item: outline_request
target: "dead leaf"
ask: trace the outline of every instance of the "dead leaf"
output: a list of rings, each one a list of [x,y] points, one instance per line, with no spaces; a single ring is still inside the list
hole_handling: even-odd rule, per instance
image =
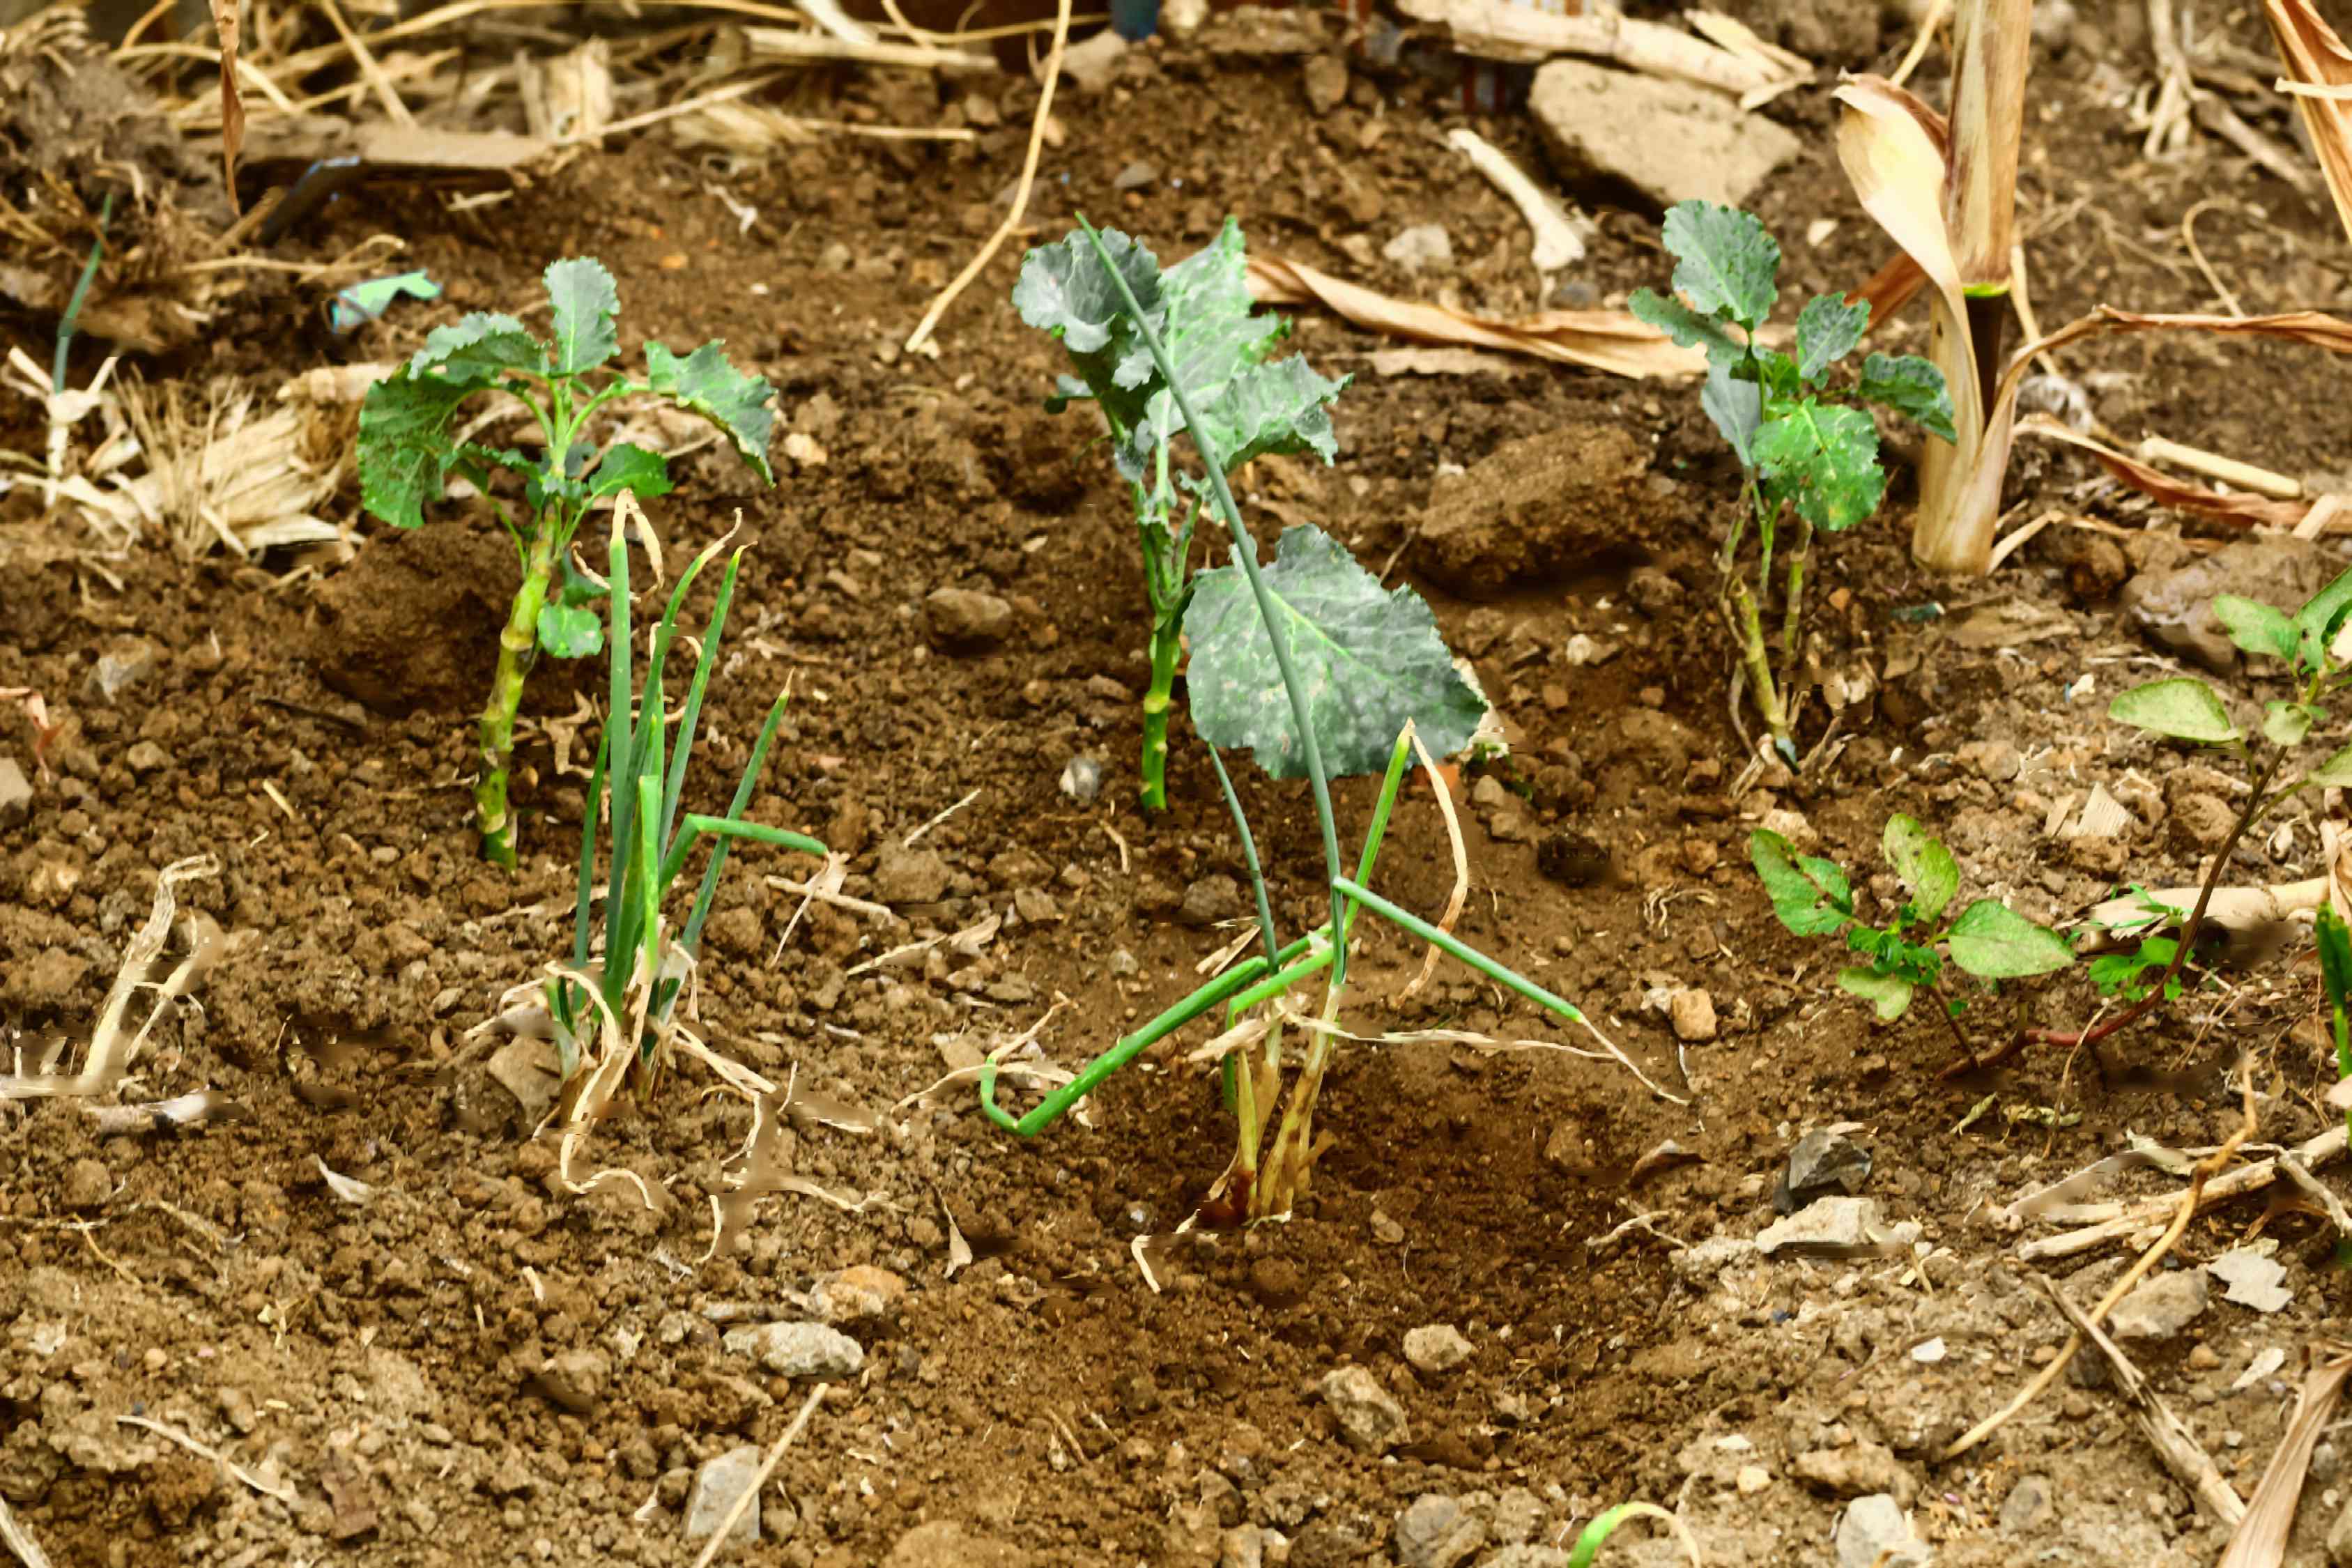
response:
[[[2277,83],[2279,89],[2290,93],[2317,157],[2339,217],[2348,235],[2352,235],[2352,102],[2338,97],[2294,92],[2294,85],[2335,89],[2352,88],[2352,52],[2306,0],[2263,0],[2263,9],[2288,79]]]
[[[219,40],[223,148],[226,185],[233,211],[241,212],[236,193],[236,163],[244,138],[246,117],[236,74],[239,31],[239,0],[212,0],[212,12]]]

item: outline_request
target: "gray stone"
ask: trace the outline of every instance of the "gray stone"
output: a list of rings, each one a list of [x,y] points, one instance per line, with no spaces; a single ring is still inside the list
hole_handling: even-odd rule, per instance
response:
[[[688,1540],[707,1539],[715,1534],[739,1499],[755,1484],[763,1457],[758,1445],[745,1445],[729,1450],[704,1463],[696,1474],[688,1508],[685,1533]],[[756,1543],[761,1538],[760,1510],[755,1501],[744,1508],[727,1538],[732,1543]]]
[[[1261,1526],[1247,1524],[1226,1530],[1222,1538],[1218,1568],[1265,1568],[1269,1531]]]
[[[1341,1437],[1349,1447],[1370,1454],[1382,1454],[1409,1441],[1409,1422],[1401,1405],[1366,1367],[1350,1365],[1328,1373],[1320,1384],[1321,1394],[1336,1418]]]
[[[1834,1537],[1837,1568],[1924,1568],[1931,1560],[1931,1551],[1917,1538],[1903,1508],[1892,1496],[1877,1494],[1855,1500],[1839,1521]]]
[[[1442,224],[1430,223],[1413,226],[1402,230],[1383,247],[1382,256],[1410,274],[1427,270],[1451,271],[1455,261],[1449,233]]]
[[[145,683],[154,677],[160,658],[155,645],[142,638],[126,637],[110,644],[97,658],[89,679],[98,694],[110,701],[126,689]]]
[[[1203,927],[1237,917],[1244,912],[1243,896],[1239,885],[1232,877],[1222,874],[1213,874],[1198,879],[1187,888],[1178,912],[1179,921],[1189,926]]]
[[[1448,1373],[1471,1358],[1475,1347],[1451,1324],[1430,1324],[1411,1329],[1403,1335],[1402,1347],[1407,1361],[1419,1372],[1434,1375]]]
[[[2206,1271],[2200,1268],[2168,1271],[2144,1281],[2119,1302],[2112,1312],[2108,1327],[2118,1340],[2170,1340],[2207,1309],[2210,1296]]]
[[[1099,794],[1103,777],[1102,764],[1093,758],[1081,755],[1073,757],[1066,763],[1058,781],[1058,786],[1063,794],[1080,804],[1090,804]]]
[[[2225,1300],[2266,1313],[2280,1311],[2292,1301],[2292,1291],[2284,1284],[2287,1269],[2273,1258],[2251,1248],[2238,1248],[2216,1258],[2209,1267],[2210,1274],[2225,1285]]]
[[[1754,1258],[1757,1254],[1757,1243],[1747,1238],[1718,1235],[1671,1254],[1670,1263],[1677,1274],[1695,1283],[1712,1279],[1732,1264]]]
[[[1890,1226],[1882,1223],[1874,1200],[1850,1196],[1826,1197],[1766,1228],[1756,1239],[1757,1251],[1767,1258],[1783,1250],[1805,1256],[1849,1258],[1878,1253],[1906,1246],[1920,1234],[1916,1221]]]
[[[1792,1214],[1821,1197],[1838,1191],[1849,1195],[1859,1193],[1873,1170],[1870,1153],[1846,1137],[1853,1124],[1840,1124],[1807,1131],[1792,1147],[1774,1197],[1776,1213]]]
[[[553,1355],[530,1382],[531,1391],[565,1411],[583,1416],[593,1413],[601,1401],[610,1379],[612,1363],[603,1352],[593,1350],[575,1350]]]
[[[141,741],[129,747],[124,755],[124,761],[134,775],[142,778],[169,768],[173,758],[162,746],[152,741]]]
[[[103,1161],[93,1157],[86,1157],[74,1161],[68,1169],[61,1195],[66,1207],[72,1212],[89,1213],[102,1208],[112,1194],[113,1185],[110,1171]]]
[[[2000,1529],[2013,1534],[2024,1534],[2035,1531],[2048,1525],[2054,1517],[2053,1489],[2049,1478],[2030,1474],[2021,1478],[2011,1489],[2000,1509],[1998,1518]]]
[[[1437,1492],[1419,1496],[1397,1519],[1393,1545],[1400,1568],[1455,1568],[1472,1555],[1486,1539],[1486,1522],[1458,1499]]]
[[[954,652],[984,652],[1001,644],[1013,626],[1013,609],[1008,602],[998,596],[971,589],[945,587],[934,591],[925,601],[926,618],[933,643],[943,649]]]
[[[2152,642],[2221,675],[2235,673],[2240,655],[2211,610],[2211,601],[2219,594],[2230,594],[2287,608],[2300,605],[2342,569],[2341,558],[2318,542],[2299,540],[2284,533],[2264,533],[2236,541],[2208,555],[2144,569],[2124,584],[2117,598],[2126,622]]]
[[[1544,1502],[1528,1489],[1515,1487],[1504,1490],[1496,1501],[1490,1527],[1492,1538],[1503,1545],[1519,1545],[1531,1541],[1541,1527],[1547,1512]]]
[[[874,874],[874,889],[878,900],[893,905],[937,902],[946,895],[951,874],[944,859],[935,850],[909,848],[893,842],[881,848]]]
[[[1713,90],[1580,60],[1558,59],[1538,68],[1528,103],[1553,155],[1571,180],[1597,175],[1622,181],[1662,209],[1691,197],[1740,207],[1774,170],[1799,154],[1803,145],[1795,134],[1763,117],[1744,112],[1730,97]]]
[[[30,815],[33,790],[20,765],[13,757],[0,756],[0,831],[10,830],[24,824]]]
[[[727,1331],[722,1340],[726,1351],[755,1359],[768,1372],[788,1377],[836,1378],[856,1375],[864,1366],[865,1353],[858,1342],[833,1328],[816,1322],[787,1322],[742,1327]]]

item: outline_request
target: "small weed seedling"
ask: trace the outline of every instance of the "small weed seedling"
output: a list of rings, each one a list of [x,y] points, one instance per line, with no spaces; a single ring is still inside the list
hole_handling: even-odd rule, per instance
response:
[[[1907,895],[1883,928],[1858,920],[1847,875],[1831,860],[1799,854],[1782,835],[1760,828],[1750,836],[1750,858],[1783,925],[1801,937],[1842,937],[1861,962],[1843,967],[1836,977],[1841,987],[1871,1004],[1882,1022],[1902,1017],[1922,988],[1932,993],[1955,1030],[1966,1001],[1947,994],[1942,979],[1946,959],[1969,974],[1993,982],[2053,973],[2074,963],[2074,952],[2064,938],[1990,898],[1974,901],[1939,931],[1938,922],[1958,889],[1959,873],[1954,856],[1913,817],[1891,816],[1884,832],[1883,849]]]
[[[1340,545],[1311,527],[1287,531],[1274,567],[1262,567],[1226,479],[1255,425],[1240,420],[1230,380],[1209,376],[1196,403],[1192,360],[1170,328],[1181,313],[1161,301],[1165,281],[1148,254],[1118,236],[1084,227],[1044,266],[1068,309],[1066,331],[1084,353],[1130,353],[1158,375],[1166,404],[1148,413],[1162,431],[1153,445],[1188,429],[1204,465],[1208,497],[1233,540],[1234,566],[1200,578],[1184,626],[1192,646],[1193,721],[1211,751],[1253,886],[1263,948],[1118,1043],[1018,1120],[996,1103],[997,1063],[992,1056],[981,1069],[982,1105],[995,1122],[1024,1136],[1035,1135],[1140,1051],[1223,1005],[1230,1027],[1203,1051],[1221,1059],[1238,1128],[1235,1155],[1197,1216],[1221,1224],[1286,1215],[1307,1187],[1317,1147],[1312,1118],[1339,1026],[1353,921],[1360,909],[1372,912],[1566,1020],[1597,1031],[1577,1008],[1372,891],[1367,886],[1419,729],[1466,740],[1475,720],[1423,604],[1402,594],[1385,595]],[[1330,921],[1286,945],[1279,940],[1250,826],[1215,747],[1249,745],[1272,773],[1310,778],[1325,855]],[[1342,759],[1351,765],[1382,724],[1384,779],[1353,879],[1343,874],[1328,782]],[[1277,1125],[1286,1071],[1285,1026],[1308,1037]],[[1325,982],[1319,1011],[1293,1007],[1289,993],[1319,973]],[[1139,368],[1106,375],[1106,385],[1143,386],[1148,373]]]
[[[1253,314],[1242,231],[1231,219],[1210,247],[1162,271],[1151,252],[1117,230],[1101,234],[1118,281],[1139,303],[1140,316],[1129,315],[1086,234],[1029,251],[1013,297],[1024,321],[1060,340],[1079,374],[1061,377],[1049,409],[1091,399],[1106,419],[1114,465],[1129,488],[1140,542],[1150,618],[1150,683],[1144,701],[1139,794],[1147,810],[1165,810],[1168,720],[1178,666],[1189,639],[1193,724],[1216,745],[1250,743],[1276,777],[1303,776],[1307,758],[1288,742],[1276,704],[1259,716],[1242,710],[1270,693],[1274,670],[1244,576],[1232,568],[1193,573],[1193,529],[1206,500],[1229,475],[1261,455],[1310,453],[1332,462],[1337,443],[1327,409],[1349,382],[1319,376],[1301,358],[1268,359],[1288,331],[1282,318]],[[1465,745],[1486,711],[1483,697],[1456,673],[1426,605],[1406,589],[1389,595],[1323,531],[1307,526],[1285,531],[1269,575],[1300,658],[1311,659],[1327,731],[1325,759],[1334,776],[1379,771],[1407,713],[1441,756]],[[1179,403],[1187,401],[1203,423],[1192,426],[1193,455],[1207,471],[1195,474],[1177,463],[1177,439],[1187,428]],[[1157,358],[1146,340],[1156,335],[1168,353]],[[1338,722],[1349,710],[1362,721]]]
[[[555,970],[543,988],[566,1088],[565,1107],[604,1105],[632,1069],[652,1073],[687,971],[694,961],[731,840],[753,840],[822,857],[825,847],[811,837],[745,820],[744,815],[788,700],[780,694],[766,717],[726,815],[679,814],[684,787],[740,562],[740,550],[728,561],[670,748],[664,678],[685,595],[727,540],[710,545],[682,574],[656,628],[641,689],[633,679],[627,519],[643,520],[631,497],[615,506],[608,553],[609,632],[604,642],[610,671],[610,706],[592,773],[579,857],[572,962]],[[672,935],[664,909],[699,838],[713,839],[711,854],[683,925]],[[606,829],[604,900],[595,903],[600,820]]]
[[[1754,216],[1733,208],[1688,200],[1669,211],[1664,227],[1664,244],[1676,259],[1674,298],[1636,289],[1629,308],[1682,345],[1704,347],[1710,366],[1701,405],[1736,454],[1744,473],[1744,496],[1719,552],[1720,607],[1739,653],[1741,672],[1773,742],[1792,765],[1798,758],[1792,736],[1801,693],[1796,686],[1805,579],[1815,532],[1842,532],[1872,516],[1885,493],[1876,428],[1869,411],[1840,397],[1877,405],[1912,419],[1946,442],[1953,438],[1952,407],[1942,374],[1926,359],[1874,353],[1865,359],[1858,384],[1843,392],[1825,380],[1831,369],[1859,343],[1869,320],[1869,305],[1826,294],[1805,304],[1797,320],[1795,356],[1760,346],[1756,339],[1776,303],[1780,247]],[[1785,563],[1777,669],[1764,616],[1773,590],[1776,553]],[[1750,523],[1758,542],[1750,578],[1741,561]],[[1780,527],[1790,511],[1796,519],[1795,536],[1782,548]]]
[[[507,798],[514,723],[525,675],[540,651],[560,658],[593,657],[602,644],[593,604],[603,589],[571,561],[569,544],[594,503],[627,489],[644,500],[671,489],[664,457],[625,442],[599,452],[585,437],[593,415],[620,397],[650,395],[711,422],[731,439],[746,464],[770,483],[771,387],[736,370],[715,340],[681,359],[659,343],[647,342],[643,381],[602,369],[619,353],[617,290],[609,272],[593,258],[553,262],[543,277],[552,308],[551,340],[541,343],[510,315],[475,313],[430,333],[423,349],[368,394],[360,417],[359,458],[363,503],[374,517],[400,528],[416,528],[454,473],[488,500],[515,543],[522,577],[501,635],[492,692],[479,720],[482,772],[475,786],[478,827],[486,858],[511,868],[516,862],[514,826]],[[479,393],[509,392],[530,410],[545,441],[541,457],[459,438],[451,429],[459,408]],[[518,515],[492,494],[492,472],[502,468],[522,478],[522,505]]]

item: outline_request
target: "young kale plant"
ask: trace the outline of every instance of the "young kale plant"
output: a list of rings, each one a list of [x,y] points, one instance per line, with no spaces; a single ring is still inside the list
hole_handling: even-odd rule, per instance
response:
[[[1204,468],[1206,494],[1233,542],[1234,565],[1200,576],[1182,625],[1191,645],[1193,727],[1208,743],[1255,892],[1263,948],[1117,1043],[1019,1119],[996,1103],[997,1061],[982,1064],[981,1099],[991,1120],[1026,1137],[1036,1134],[1139,1052],[1221,1005],[1230,1026],[1215,1044],[1238,1125],[1235,1156],[1202,1206],[1200,1218],[1229,1224],[1287,1214],[1307,1187],[1317,1148],[1313,1112],[1338,1035],[1355,914],[1366,910],[1569,1021],[1593,1027],[1578,1009],[1368,889],[1417,730],[1448,752],[1466,742],[1485,704],[1454,671],[1426,605],[1404,592],[1386,595],[1339,544],[1309,526],[1285,532],[1273,567],[1262,566],[1226,478],[1267,424],[1249,415],[1264,400],[1176,328],[1190,318],[1169,297],[1171,282],[1146,250],[1081,222],[1081,231],[1024,280],[1034,302],[1050,285],[1066,342],[1099,359],[1100,383],[1122,396],[1156,376],[1161,394],[1133,415],[1153,426],[1155,451],[1188,429]],[[1247,745],[1275,776],[1310,779],[1323,847],[1331,918],[1314,931],[1282,943],[1248,821],[1215,748]],[[1343,874],[1329,781],[1336,773],[1375,769],[1385,773],[1353,879]],[[1319,974],[1324,984],[1319,1010],[1292,1005],[1291,992]],[[1321,405],[1309,388],[1275,423],[1295,430],[1298,407]],[[1304,1051],[1285,1055],[1285,1026],[1307,1036]],[[1229,255],[1238,259],[1238,234],[1228,226]]]
[[[1957,1033],[1965,1001],[1947,994],[1942,979],[1946,960],[1970,975],[1995,982],[2051,973],[2072,964],[2075,955],[2064,938],[1992,899],[1977,900],[1940,930],[1938,922],[1959,888],[1958,866],[1948,849],[1909,816],[1891,816],[1884,831],[1884,852],[1907,895],[1883,927],[1874,927],[1857,918],[1849,879],[1843,869],[1826,858],[1800,855],[1781,834],[1761,828],[1750,835],[1749,856],[1782,924],[1801,937],[1842,937],[1858,962],[1843,967],[1836,977],[1841,987],[1872,1005],[1881,1021],[1890,1022],[1905,1015],[1919,990],[1931,992]]]
[[[1843,390],[1827,380],[1830,370],[1859,343],[1869,321],[1869,305],[1832,294],[1814,298],[1798,314],[1793,357],[1759,342],[1776,300],[1780,247],[1757,217],[1736,208],[1687,200],[1667,213],[1663,238],[1677,262],[1673,281],[1678,299],[1639,289],[1629,301],[1633,314],[1668,332],[1678,345],[1704,347],[1709,366],[1701,405],[1731,447],[1744,472],[1743,496],[1719,551],[1720,608],[1739,654],[1740,669],[1772,742],[1792,765],[1798,758],[1792,735],[1801,693],[1797,684],[1805,576],[1815,534],[1850,529],[1875,512],[1885,491],[1876,426],[1863,402],[1907,416],[1946,442],[1954,438],[1952,406],[1942,374],[1926,359],[1874,353],[1865,359],[1858,383]],[[1784,563],[1777,668],[1765,616],[1775,587],[1775,557]],[[1751,565],[1743,565],[1743,551],[1751,525],[1757,541]],[[1792,513],[1794,535],[1784,543],[1780,531]]]
[[[1309,452],[1331,463],[1337,446],[1328,410],[1349,381],[1325,379],[1297,357],[1270,359],[1288,330],[1282,318],[1253,313],[1242,229],[1230,218],[1209,248],[1162,270],[1151,252],[1118,231],[1104,231],[1102,242],[1144,311],[1140,321],[1128,315],[1085,234],[1029,251],[1013,297],[1024,321],[1060,340],[1079,374],[1061,377],[1048,408],[1090,399],[1107,423],[1113,464],[1128,489],[1138,529],[1150,611],[1150,684],[1144,699],[1139,795],[1147,810],[1165,810],[1168,721],[1178,668],[1190,640],[1192,707],[1196,728],[1238,731],[1250,722],[1228,704],[1264,696],[1272,671],[1242,577],[1232,569],[1193,570],[1194,527],[1214,488],[1257,456]],[[1426,606],[1406,591],[1389,595],[1319,529],[1296,527],[1283,534],[1270,577],[1302,636],[1294,643],[1302,657],[1345,668],[1343,684],[1322,689],[1333,713],[1352,708],[1362,721],[1334,734],[1328,760],[1335,775],[1379,771],[1404,713],[1417,714],[1428,742],[1447,752],[1465,744],[1486,710],[1482,696],[1454,671]],[[1280,721],[1271,716],[1251,733],[1276,776],[1302,776],[1306,758],[1286,747]],[[1192,429],[1191,466],[1181,458],[1180,394],[1205,423]],[[1164,364],[1149,348],[1145,325],[1167,348]],[[1253,636],[1260,653],[1242,650]]]
[[[603,636],[592,604],[604,589],[569,558],[571,540],[595,503],[626,489],[649,499],[671,489],[665,458],[631,443],[617,443],[600,452],[588,436],[592,417],[617,398],[650,395],[715,424],[760,478],[772,483],[768,450],[773,418],[769,384],[739,372],[714,340],[682,359],[657,342],[646,342],[642,381],[604,368],[619,353],[617,290],[610,273],[593,258],[571,258],[551,264],[543,278],[552,309],[551,340],[541,342],[512,316],[478,312],[430,333],[423,348],[365,397],[358,436],[362,501],[370,513],[394,527],[417,528],[452,474],[468,482],[487,500],[515,543],[521,576],[502,633],[491,693],[478,721],[482,771],[475,787],[478,828],[486,858],[509,868],[516,864],[515,832],[507,795],[514,723],[526,673],[540,653],[574,658],[596,654]],[[460,437],[453,429],[459,409],[480,393],[509,392],[529,409],[545,443],[538,457]],[[497,468],[521,478],[520,505],[514,513],[491,491]]]

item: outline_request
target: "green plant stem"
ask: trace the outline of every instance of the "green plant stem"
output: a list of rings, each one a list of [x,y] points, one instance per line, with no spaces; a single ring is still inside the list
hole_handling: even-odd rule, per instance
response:
[[[1801,518],[1796,542],[1790,553],[1782,630],[1783,685],[1793,672],[1798,655],[1804,591],[1811,551],[1814,542],[1814,528],[1811,521]]]
[[[1280,671],[1311,780],[1331,891],[1333,931],[1345,931],[1345,903],[1336,886],[1341,875],[1341,859],[1328,776],[1285,629],[1257,559],[1255,540],[1244,522],[1224,472],[1222,456],[1202,426],[1164,343],[1129,284],[1113,262],[1098,230],[1081,214],[1075,216],[1148,348],[1200,452],[1216,507],[1229,531],[1234,559],[1244,569]],[[1334,944],[1333,984],[1344,979],[1345,942]]]
[[[1142,735],[1139,763],[1141,805],[1149,812],[1164,812],[1167,808],[1165,776],[1168,752],[1168,731],[1173,684],[1181,650],[1181,616],[1156,609],[1150,644],[1150,679],[1142,704]]]
[[[1754,695],[1756,706],[1774,741],[1787,752],[1790,748],[1788,721],[1773,675],[1760,612],[1754,595],[1747,584],[1734,576],[1726,586],[1731,605],[1729,619]]]
[[[1521,995],[1568,1022],[1582,1023],[1585,1016],[1574,1005],[1523,977],[1431,923],[1346,879],[1334,882],[1341,894],[1425,942],[1434,945],[1496,984]]]
[[[59,320],[53,361],[52,391],[59,394],[67,390],[69,346],[89,288],[100,265],[104,249],[105,235],[110,220],[113,192],[105,194],[92,247]]]
[[[478,723],[483,773],[475,787],[478,827],[485,858],[511,870],[518,863],[508,792],[514,728],[524,680],[536,649],[537,626],[552,574],[555,551],[548,530],[534,535],[522,582],[511,603],[509,621],[499,635],[499,654],[490,695]]]

